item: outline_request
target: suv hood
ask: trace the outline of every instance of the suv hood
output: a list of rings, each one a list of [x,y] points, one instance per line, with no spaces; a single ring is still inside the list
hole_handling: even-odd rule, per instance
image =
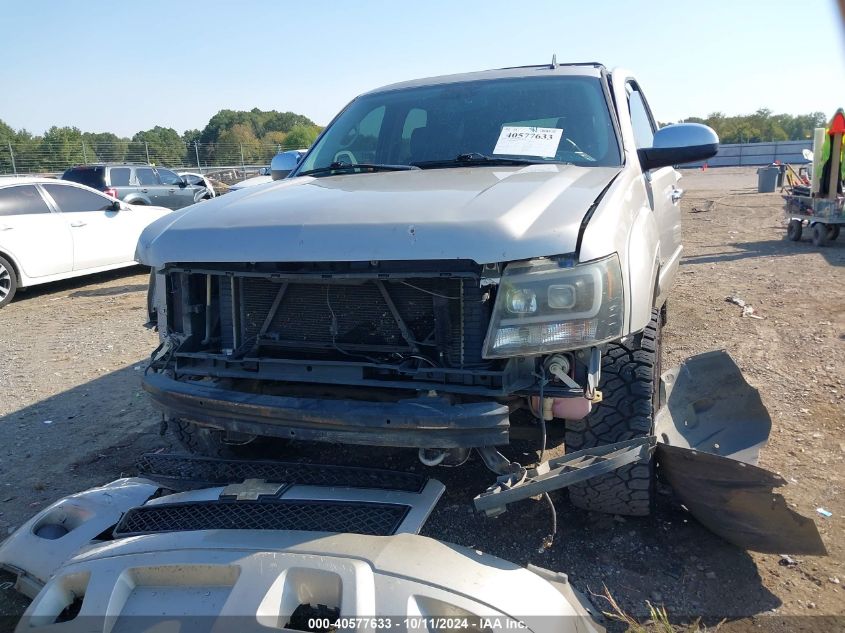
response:
[[[524,167],[473,167],[346,175],[319,178],[298,177],[243,190],[179,211],[151,224],[140,237],[136,259],[141,263],[158,268],[173,262],[278,262],[470,259],[480,264],[575,252],[580,223],[589,207],[622,168],[616,167],[579,167],[571,165],[532,165]]]

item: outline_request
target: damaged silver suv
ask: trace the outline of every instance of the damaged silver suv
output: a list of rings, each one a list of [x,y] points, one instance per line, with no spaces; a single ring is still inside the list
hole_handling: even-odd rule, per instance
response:
[[[552,64],[416,80],[382,88],[357,97],[333,120],[301,161],[278,156],[273,168],[285,178],[177,212],[152,224],[140,238],[137,259],[154,269],[153,311],[162,337],[143,384],[187,449],[208,455],[267,438],[417,448],[424,464],[460,463],[474,448],[495,472],[506,472],[509,463],[495,448],[507,444],[517,425],[532,425],[545,447],[547,425],[564,430],[566,451],[577,451],[651,435],[659,399],[661,326],[666,317],[665,302],[682,253],[677,164],[714,156],[719,141],[712,129],[691,123],[658,128],[637,80],[625,70],[608,71],[600,64]],[[569,487],[573,503],[584,508],[623,514],[647,514],[652,496],[653,461],[643,459]]]

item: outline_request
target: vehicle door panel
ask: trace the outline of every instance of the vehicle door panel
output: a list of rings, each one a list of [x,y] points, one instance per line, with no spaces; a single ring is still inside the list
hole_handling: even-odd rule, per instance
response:
[[[197,187],[189,185],[184,186],[182,178],[175,173],[167,169],[159,168],[157,171],[165,192],[167,203],[162,205],[172,209],[179,209],[194,203],[197,191]]]
[[[22,269],[26,277],[35,278],[71,272],[73,264],[73,248],[70,230],[59,214],[53,212],[34,183],[17,186],[7,187],[0,189],[0,250],[10,255]]]
[[[133,211],[126,209],[117,211],[112,208],[112,200],[106,196],[82,188],[53,184],[41,185],[55,203],[71,232],[73,243],[73,270],[77,271],[129,262],[133,260],[135,247],[139,233],[132,218]]]
[[[661,266],[671,265],[678,256],[681,243],[681,228],[680,197],[682,192],[677,185],[681,176],[672,166],[668,166],[645,172],[645,182],[649,203],[654,214],[659,236],[659,258]],[[627,85],[629,111],[638,149],[651,147],[656,127],[644,95],[635,83],[631,82]]]
[[[161,185],[158,175],[153,167],[136,167],[135,172],[135,176],[138,183],[140,193],[148,198],[151,204],[159,206],[168,206],[168,197],[167,188]]]

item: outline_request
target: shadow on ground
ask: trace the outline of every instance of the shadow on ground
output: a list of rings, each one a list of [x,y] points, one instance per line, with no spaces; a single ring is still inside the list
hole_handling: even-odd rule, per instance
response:
[[[705,621],[742,617],[771,610],[781,603],[763,585],[756,566],[749,554],[724,542],[694,521],[667,493],[658,495],[656,512],[652,517],[633,519],[584,512],[570,505],[565,492],[552,493],[557,510],[558,528],[551,550],[540,551],[541,543],[551,530],[551,510],[544,501],[528,500],[512,505],[507,513],[493,520],[473,513],[471,500],[495,479],[476,457],[460,468],[426,468],[420,465],[413,450],[292,443],[275,454],[279,459],[381,467],[421,471],[442,481],[448,488],[423,532],[427,536],[481,550],[521,565],[529,563],[568,574],[574,585],[603,610],[609,606],[599,597],[605,586],[625,610],[640,617],[647,615],[646,600],[665,605],[674,621],[704,616]],[[0,480],[15,484],[0,490],[0,499],[12,497],[0,506],[0,529],[19,524],[59,497],[136,472],[134,463],[142,453],[162,448],[180,450],[168,437],[159,436],[159,417],[140,388],[140,361],[0,418]],[[533,445],[519,441],[507,449],[508,457],[528,464],[536,455]],[[11,608],[0,591],[0,615]]]
[[[681,262],[681,266],[735,261],[760,257],[787,257],[817,252],[822,255],[829,264],[835,266],[845,266],[845,238],[841,238],[823,247],[816,247],[809,240],[803,239],[797,243],[785,239],[781,240],[768,240],[757,242],[744,242],[728,244],[736,250],[684,257]]]
[[[145,292],[149,289],[147,284],[130,284],[121,286],[106,288],[99,288],[87,290],[81,290],[70,293],[70,297],[87,297],[116,296],[136,292]]]
[[[149,268],[140,266],[133,266],[49,283],[37,285],[18,291],[12,302],[22,302],[34,299],[50,294],[82,288],[95,284],[105,283],[113,280],[145,274],[149,275]],[[143,290],[147,290],[147,284],[122,285],[123,291],[116,288],[106,288],[90,290],[82,290],[72,293],[71,296],[108,296]]]

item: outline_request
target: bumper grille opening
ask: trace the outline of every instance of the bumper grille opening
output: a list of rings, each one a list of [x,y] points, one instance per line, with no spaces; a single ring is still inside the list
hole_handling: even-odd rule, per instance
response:
[[[317,502],[275,500],[271,501],[216,501],[151,505],[134,508],[124,514],[114,531],[115,537],[166,532],[206,530],[293,530],[348,533],[382,536],[394,534],[409,511],[408,506],[374,503],[321,501]]]

